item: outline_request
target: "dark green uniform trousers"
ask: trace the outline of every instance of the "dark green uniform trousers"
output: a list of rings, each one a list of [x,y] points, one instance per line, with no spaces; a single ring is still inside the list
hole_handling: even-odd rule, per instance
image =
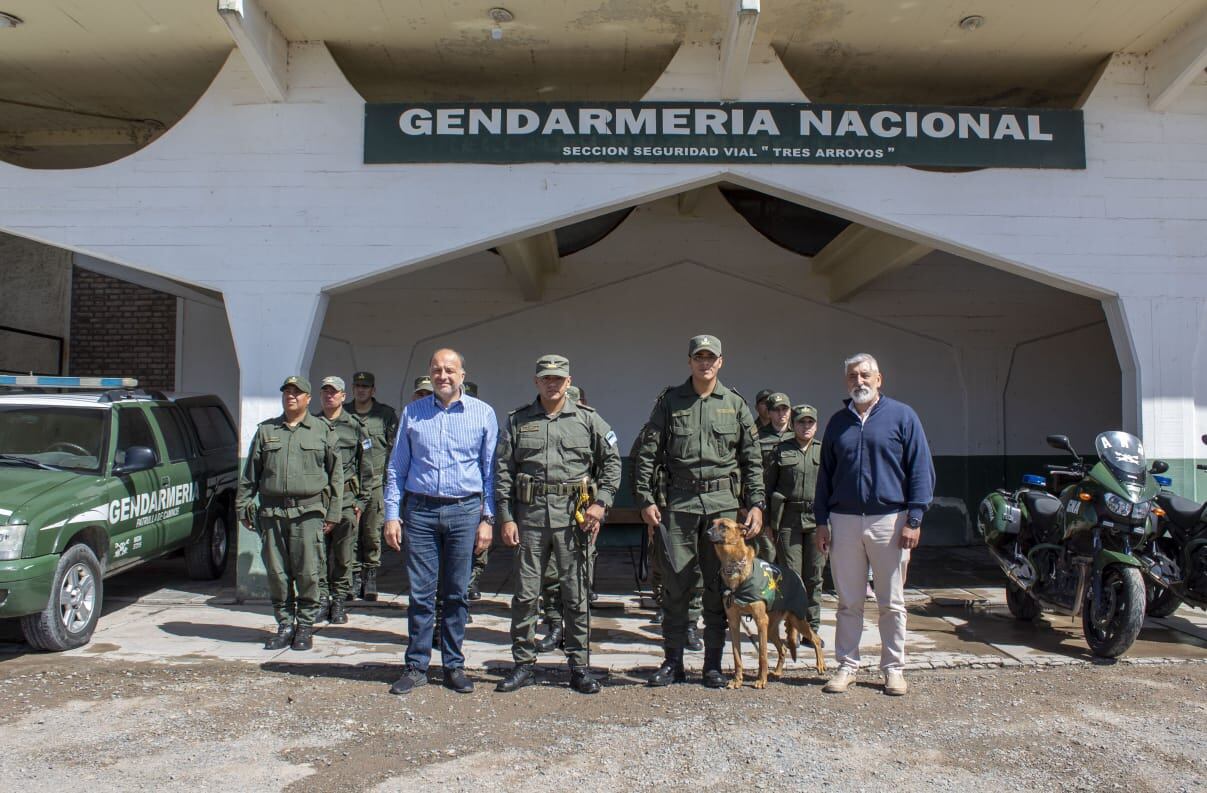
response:
[[[647,539],[650,564],[650,573],[651,591],[661,610],[663,610],[663,579],[661,557],[662,553],[661,546],[660,532],[656,531]],[[689,608],[689,625],[697,625],[702,611],[702,600],[703,584],[702,580],[698,580],[693,588]]]
[[[771,564],[775,564],[777,557],[776,538],[772,536],[770,530],[765,528],[752,540],[747,542],[755,548],[757,557]]]
[[[511,633],[513,657],[516,664],[533,663],[537,657],[535,647],[539,599],[546,565],[553,558],[560,584],[565,651],[571,668],[586,666],[588,661],[588,606],[581,560],[584,535],[576,526],[552,529],[520,526],[520,543],[514,554],[514,572],[516,587],[511,610]]]
[[[707,536],[707,529],[716,518],[736,519],[736,509],[703,515],[665,510],[662,513],[667,535],[660,553],[663,579],[663,645],[669,649],[682,649],[685,644],[693,591],[699,581],[703,581],[702,612],[704,624],[703,638],[706,649],[724,647],[727,622],[722,602],[719,558]]]
[[[318,611],[319,590],[323,557],[323,514],[313,513],[292,519],[260,515],[258,519],[262,541],[262,559],[265,566],[269,591],[276,620],[280,624],[291,624],[295,621],[302,625],[313,625]]]
[[[355,556],[355,545],[358,529],[358,523],[353,508],[343,510],[340,522],[334,526],[331,532],[324,537],[324,547],[326,562],[320,585],[320,596],[327,596],[332,599],[346,597],[350,589],[352,566]]]
[[[557,572],[555,556],[551,554],[543,572],[543,580],[541,596],[541,610],[543,621],[550,626],[563,624],[560,579]],[[593,578],[598,547],[596,543],[591,543],[588,548],[588,563],[587,580],[589,585]]]
[[[352,569],[354,573],[367,569],[375,569],[380,567],[382,548],[382,535],[384,524],[384,511],[382,490],[378,489],[368,503],[360,518],[358,533],[353,537]]]
[[[491,547],[489,546],[480,553],[474,553],[469,584],[470,588],[478,586],[480,579],[488,564]]]
[[[805,585],[809,600],[808,613],[809,622],[815,631],[820,626],[822,582],[827,557],[817,549],[815,541],[816,526],[803,528],[782,528],[778,531],[777,542],[778,546],[776,564],[782,568],[792,569],[799,573]]]

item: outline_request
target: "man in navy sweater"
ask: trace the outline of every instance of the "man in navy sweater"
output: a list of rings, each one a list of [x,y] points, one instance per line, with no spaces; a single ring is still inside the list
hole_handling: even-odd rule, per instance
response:
[[[846,406],[831,417],[824,433],[814,504],[817,527],[815,538],[820,552],[830,554],[831,571],[838,597],[835,650],[840,669],[822,689],[829,693],[844,693],[854,681],[859,665],[859,642],[862,631],[866,576],[870,563],[878,606],[885,694],[901,696],[909,690],[903,675],[906,616],[903,589],[911,550],[919,544],[922,517],[933,498],[935,474],[930,451],[920,420],[911,407],[881,394],[882,376],[875,358],[862,352],[843,362],[849,396]]]

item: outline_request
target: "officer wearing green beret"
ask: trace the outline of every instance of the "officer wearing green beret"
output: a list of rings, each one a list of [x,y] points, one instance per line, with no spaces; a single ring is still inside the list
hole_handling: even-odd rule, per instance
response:
[[[758,439],[764,475],[767,471],[771,460],[772,453],[778,444],[793,437],[793,433],[790,423],[791,401],[787,394],[780,392],[772,392],[764,401],[769,420],[759,430]],[[769,531],[763,531],[756,539],[754,544],[759,558],[774,564],[776,560],[775,536]]]
[[[742,395],[720,383],[718,376],[723,363],[721,342],[713,335],[699,335],[690,340],[688,348],[691,377],[681,385],[662,390],[642,434],[635,466],[635,483],[644,522],[662,534],[664,662],[647,683],[655,687],[686,680],[683,659],[692,586],[703,578],[704,650],[703,685],[722,688],[729,682],[720,671],[726,627],[718,559],[706,530],[716,518],[736,519],[740,505],[748,509],[744,523],[748,540],[760,533],[765,507],[763,473],[753,416]],[[658,507],[658,479],[664,483],[666,509]]]
[[[307,378],[297,375],[287,378],[281,386],[283,415],[262,422],[255,432],[238,487],[235,512],[246,527],[260,533],[269,590],[278,632],[265,644],[266,649],[310,650],[313,640],[313,627],[319,608],[320,569],[324,559],[323,538],[342,519],[343,480],[336,433],[323,419],[309,414],[311,387]]]
[[[341,519],[324,539],[327,559],[326,572],[320,583],[320,620],[326,615],[332,624],[345,624],[348,620],[344,604],[350,593],[352,563],[355,558],[355,543],[361,516],[367,509],[375,476],[370,457],[372,442],[362,420],[351,411],[344,409],[346,394],[345,382],[339,376],[329,376],[322,379],[320,389],[322,416],[336,433],[344,483]],[[329,609],[328,615],[322,613],[324,608]]]
[[[587,544],[593,543],[620,484],[620,460],[615,433],[593,408],[566,399],[566,388],[571,384],[569,360],[559,355],[546,355],[537,360],[535,379],[539,395],[533,402],[512,411],[498,441],[496,456],[495,503],[504,544],[517,548],[514,558],[515,595],[512,601],[511,638],[515,667],[498,685],[496,690],[508,693],[535,681],[535,627],[544,569],[550,556],[556,559],[565,628],[564,645],[571,671],[571,686],[580,693],[595,694],[601,686],[589,671],[589,607],[587,591]]]
[[[393,408],[375,399],[375,377],[372,372],[360,371],[353,374],[353,400],[346,403],[345,408],[361,420],[368,436],[369,446],[367,454],[373,473],[368,499],[355,534],[352,572],[353,581],[348,598],[359,596],[368,601],[378,600],[377,574],[381,559],[382,531],[384,523],[383,506],[384,474],[398,429],[398,418]]]
[[[818,549],[814,540],[816,525],[813,513],[813,499],[820,463],[820,440],[815,438],[817,427],[817,411],[812,405],[794,405],[791,413],[793,436],[777,445],[770,456],[766,477],[770,509],[769,524],[776,537],[777,553],[775,565],[799,572],[807,590],[809,602],[808,613],[809,621],[815,632],[820,625],[822,581],[826,558]]]

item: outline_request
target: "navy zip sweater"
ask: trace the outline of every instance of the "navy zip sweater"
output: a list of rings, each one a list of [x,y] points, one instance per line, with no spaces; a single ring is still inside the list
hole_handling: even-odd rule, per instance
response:
[[[881,515],[907,510],[910,518],[920,519],[933,500],[935,474],[930,451],[920,420],[914,410],[907,405],[882,395],[862,423],[850,407],[850,401],[829,419],[822,441],[820,466],[815,493],[814,512],[818,524],[828,524],[830,512],[855,515]]]

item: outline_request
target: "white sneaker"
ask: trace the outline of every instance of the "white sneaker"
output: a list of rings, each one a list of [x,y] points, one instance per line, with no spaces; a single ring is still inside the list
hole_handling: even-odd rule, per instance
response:
[[[854,671],[846,667],[840,667],[838,671],[823,687],[823,692],[828,693],[845,693],[856,680],[856,675]]]
[[[902,669],[894,668],[889,670],[885,673],[884,694],[892,696],[904,696],[908,691],[908,685],[904,677]]]

